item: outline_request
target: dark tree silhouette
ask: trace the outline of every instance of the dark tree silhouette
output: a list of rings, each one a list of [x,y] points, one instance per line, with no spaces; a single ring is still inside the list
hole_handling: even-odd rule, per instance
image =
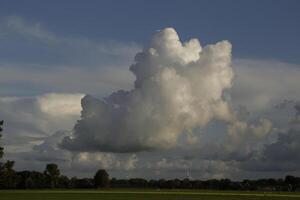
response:
[[[285,178],[285,183],[288,184],[289,190],[291,191],[295,191],[297,187],[300,187],[300,177],[296,177],[289,175],[288,174]]]
[[[48,185],[49,183],[50,188],[55,188],[58,184],[60,174],[60,170],[59,170],[57,165],[53,163],[49,164],[47,164],[44,173],[47,179]]]
[[[105,169],[101,169],[97,171],[94,177],[94,186],[97,188],[105,188],[109,186],[109,176]]]
[[[4,120],[0,121],[0,139],[2,135],[1,134],[1,133],[3,129],[3,125],[4,121],[2,121]],[[3,147],[0,146],[0,160],[3,156]]]
[[[12,161],[9,161],[9,160],[4,163],[0,162],[0,188],[15,188],[16,186],[16,173],[13,169],[14,163],[16,162]],[[4,122],[2,119],[0,122],[0,138],[2,137],[1,133],[3,130],[3,126]],[[3,147],[0,147],[0,159],[2,158],[4,153],[3,151]]]
[[[0,188],[15,188],[17,184],[16,182],[17,178],[16,172],[15,172],[13,168],[15,162],[13,161],[9,161],[9,160],[2,164],[1,163],[0,170]]]
[[[23,171],[17,172],[18,181],[17,182],[17,188],[22,189],[37,189],[46,188],[47,186],[45,182],[45,176],[43,173],[35,171],[28,171],[27,170]]]

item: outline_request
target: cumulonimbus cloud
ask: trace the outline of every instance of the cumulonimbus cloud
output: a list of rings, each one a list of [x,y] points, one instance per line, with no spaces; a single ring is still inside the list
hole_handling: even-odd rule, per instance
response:
[[[154,34],[149,46],[135,56],[135,63],[129,67],[136,78],[134,89],[127,91],[120,90],[101,100],[88,95],[81,100],[82,107],[81,118],[76,124],[72,135],[64,138],[61,144],[63,148],[73,151],[132,152],[157,149],[166,149],[174,147],[178,142],[179,137],[190,132],[195,128],[204,126],[213,119],[228,120],[232,118],[228,103],[224,100],[223,92],[231,87],[234,74],[231,65],[231,44],[227,41],[222,41],[215,44],[202,47],[197,39],[192,39],[185,43],[181,42],[177,33],[173,28],[167,28]]]

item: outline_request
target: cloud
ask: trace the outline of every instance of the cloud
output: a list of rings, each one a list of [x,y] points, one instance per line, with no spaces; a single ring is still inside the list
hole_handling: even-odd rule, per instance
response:
[[[44,140],[43,138],[54,133],[59,130],[70,130],[80,114],[81,107],[80,106],[80,101],[84,94],[65,94],[51,93],[33,97],[0,97],[0,118],[5,120],[5,134],[3,134],[3,140],[5,147],[5,153],[14,152],[20,152],[29,150],[34,145]]]
[[[225,125],[222,131],[226,130],[226,126],[229,126],[228,134],[219,135],[220,143],[211,143],[202,136],[208,132],[200,133],[192,132],[200,138],[196,145],[191,143],[164,151],[146,152],[141,152],[134,154],[125,154],[98,152],[72,152],[59,148],[58,142],[68,135],[70,131],[55,131],[62,127],[67,130],[71,130],[73,124],[79,118],[80,100],[83,94],[47,94],[36,97],[1,97],[1,114],[5,114],[6,123],[3,142],[5,143],[5,159],[17,160],[16,169],[21,170],[27,169],[34,170],[43,170],[46,163],[53,162],[57,163],[62,171],[69,176],[91,176],[99,168],[106,168],[112,176],[120,177],[130,177],[161,178],[172,178],[176,177],[185,178],[188,170],[191,177],[204,179],[211,178],[231,178],[236,179],[256,177],[272,177],[283,176],[288,172],[294,174],[299,162],[296,154],[298,149],[297,134],[289,135],[288,131],[275,134],[275,140],[267,140],[273,133],[275,124],[264,118],[256,122],[248,123],[240,121],[235,121]],[[286,109],[293,108],[295,112],[288,111],[290,118],[286,120],[286,125],[296,117],[295,101],[279,109],[275,105],[274,109],[281,112]],[[11,120],[7,117],[9,112],[15,115],[16,120]],[[31,116],[32,120],[27,122],[23,116]],[[52,111],[42,108],[49,104]],[[60,116],[54,115],[53,110],[57,111]],[[22,128],[12,130],[12,128],[22,127]]]
[[[202,178],[200,179],[223,178],[233,177],[238,170],[234,161],[229,161],[212,160],[206,159],[190,159],[166,157],[163,157],[154,161],[148,161],[145,170],[150,170],[155,172],[157,177],[163,177],[174,178],[174,177],[182,179],[187,178],[194,179]]]
[[[285,126],[278,130],[277,138],[270,143],[265,145],[261,151],[260,156],[254,159],[250,159],[245,163],[241,166],[252,171],[299,171],[298,167],[300,163],[300,158],[299,154],[300,146],[300,129],[299,112],[298,108],[299,102],[294,101],[290,100],[286,100],[281,103],[276,105],[276,109],[285,110],[291,107],[296,112],[292,113],[290,110],[290,119],[286,122]]]
[[[1,142],[4,147],[4,159],[16,160],[16,170],[23,170],[25,169],[42,171],[45,167],[46,163],[54,162],[58,164],[61,170],[68,175],[90,176],[97,168],[104,168],[110,170],[130,171],[135,169],[139,160],[137,156],[133,154],[124,155],[120,156],[112,153],[90,153],[86,152],[74,153],[59,148],[58,144],[62,139],[68,135],[74,124],[79,117],[81,110],[80,101],[85,94],[53,93],[30,97],[0,97],[0,118],[5,120],[5,129]]]
[[[67,168],[78,169],[83,171],[87,171],[89,172],[98,168],[103,168],[108,170],[112,170],[129,171],[134,170],[138,161],[138,157],[134,154],[124,155],[120,155],[109,153],[104,153],[100,152],[94,153],[84,152],[83,152],[76,154],[72,154],[71,160],[69,156],[69,165],[71,165]]]
[[[36,88],[38,95],[42,89],[42,93],[48,93],[54,91],[62,93],[87,93],[96,94],[102,96],[120,88],[126,89],[132,87],[132,82],[133,78],[132,75],[122,68],[114,67],[108,67],[104,69],[95,69],[87,70],[83,68],[72,68],[62,65],[60,69],[53,69],[49,66],[50,69],[40,70],[32,70],[21,67],[12,66],[7,64],[0,67],[0,84],[5,85],[10,88],[13,87],[9,92],[15,94],[20,92],[15,92],[16,85],[21,88],[25,87],[24,89],[30,92]],[[8,93],[4,90],[2,93]],[[0,94],[2,90],[0,89]]]
[[[277,140],[270,144],[265,145],[260,153],[259,157],[249,159],[244,162],[240,163],[240,168],[248,171],[261,172],[275,172],[284,174],[289,173],[299,173],[300,155],[299,157],[300,143],[300,133],[299,128],[295,129],[296,128],[292,128],[284,133],[279,134]]]
[[[18,16],[9,16],[0,18],[0,42],[3,44],[0,48],[2,62],[11,63],[34,64],[38,66],[41,65],[58,65],[58,67],[63,64],[69,66],[83,66],[88,68],[97,67],[105,64],[119,66],[129,64],[134,54],[140,50],[140,46],[132,42],[126,42],[111,40],[94,40],[82,37],[74,37],[70,35],[65,36],[56,34],[52,31],[48,30],[46,26],[38,22],[33,22]]]
[[[60,35],[48,30],[44,24],[28,20],[19,16],[0,17],[0,84],[6,87],[0,88],[0,96],[8,96],[29,95],[24,93],[24,89],[32,95],[38,95],[42,93],[58,92],[65,93],[88,93],[103,96],[109,94],[112,90],[132,88],[133,77],[127,69],[134,56],[141,48],[135,43],[110,40],[93,40],[89,38],[79,37],[75,37],[71,35]]]
[[[227,102],[223,99],[223,91],[231,87],[233,72],[231,66],[231,44],[227,41],[219,42],[213,45],[209,45],[202,48],[198,40],[194,39],[184,43],[180,42],[179,37],[173,28],[167,28],[154,35],[148,47],[136,55],[135,62],[130,69],[136,77],[134,90],[128,91],[118,91],[101,101],[91,96],[85,96],[82,100],[82,111],[81,118],[75,126],[73,135],[63,139],[61,146],[72,151],[94,151],[117,152],[136,152],[157,149],[168,149],[176,146],[179,138],[184,132],[188,132],[197,127],[203,126],[213,119],[228,120],[232,118]]]
[[[274,135],[276,136],[275,128],[270,120],[265,118],[261,118],[254,122],[248,122],[244,121],[234,120],[228,123],[222,123],[218,130],[215,126],[213,130],[205,128],[199,137],[199,141],[194,146],[193,144],[185,145],[180,146],[173,154],[180,155],[184,157],[188,160],[190,159],[211,160],[227,162],[243,162],[250,159],[257,157],[259,153],[263,150],[264,146],[273,142]]]
[[[121,155],[114,154],[110,153],[101,153],[103,152],[91,153],[87,152],[73,153],[59,148],[57,144],[62,138],[66,136],[66,131],[57,131],[57,132],[49,136],[42,138],[40,143],[33,145],[31,150],[27,150],[20,152],[9,152],[5,155],[7,159],[17,160],[16,167],[17,170],[24,170],[24,168],[28,168],[42,171],[45,167],[46,163],[55,162],[63,172],[65,174],[71,176],[76,176],[83,177],[90,176],[94,173],[96,169],[102,168],[106,169],[110,171],[116,170],[124,172],[129,171],[135,170],[136,167],[139,160],[135,154]]]
[[[227,126],[227,132],[228,134],[223,144],[219,150],[221,152],[220,155],[225,155],[225,159],[236,160],[243,160],[248,159],[253,156],[255,152],[260,150],[268,141],[268,137],[273,131],[273,125],[271,121],[264,118],[260,118],[257,124],[252,123],[248,123],[241,121],[235,121]]]
[[[233,105],[237,106],[240,105],[246,106],[250,112],[259,112],[271,109],[272,106],[287,99],[290,100],[296,100],[300,99],[299,82],[300,73],[299,66],[300,65],[271,60],[257,60],[237,59],[233,61],[233,67],[236,75],[232,89],[230,92]]]
[[[25,20],[21,17],[20,16],[12,15],[13,16],[9,16],[1,18],[0,22],[1,24],[0,28],[1,32],[0,36],[3,37],[7,36],[9,34],[14,34],[16,33],[25,37],[29,37],[33,39],[38,39],[43,41],[52,43],[53,42],[57,42],[57,40],[56,36],[52,33],[48,31],[39,23],[31,23]]]
[[[46,94],[37,98],[37,101],[42,112],[46,113],[54,117],[63,117],[75,115],[76,116],[80,113],[81,109],[78,105],[78,96],[79,98],[83,96],[82,94],[62,94],[52,93],[50,94]],[[57,109],[59,109],[59,113],[57,113]]]
[[[291,129],[285,134],[280,134],[278,140],[274,143],[270,144],[265,147],[264,154],[265,159],[271,160],[275,162],[294,161],[298,161],[296,162],[300,163],[300,156],[298,152],[299,152],[300,148],[300,130],[298,129]]]

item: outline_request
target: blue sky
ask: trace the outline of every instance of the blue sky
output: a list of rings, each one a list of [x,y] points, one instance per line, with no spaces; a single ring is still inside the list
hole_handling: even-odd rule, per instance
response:
[[[124,41],[131,41],[143,44],[148,40],[153,31],[167,27],[174,27],[179,33],[184,40],[191,37],[201,38],[202,43],[206,44],[215,42],[224,39],[230,40],[234,45],[234,55],[238,57],[249,58],[263,58],[276,59],[294,63],[300,63],[300,46],[298,37],[300,34],[300,17],[299,8],[300,4],[298,0],[280,1],[263,0],[259,1],[180,1],[176,0],[158,1],[95,1],[93,0],[86,2],[76,0],[72,1],[45,1],[31,0],[19,2],[0,0],[0,16],[3,17],[11,15],[17,15],[25,18],[30,21],[35,21],[46,25],[48,29],[60,35],[79,37],[87,37],[99,40],[108,39]]]
[[[0,142],[5,148],[5,159],[16,160],[16,169],[43,170],[47,162],[57,162],[63,173],[72,176],[91,176],[99,167],[106,168],[112,176],[121,177],[168,178],[184,178],[188,167],[193,178],[230,178],[235,179],[265,177],[282,177],[287,174],[300,175],[300,158],[298,153],[300,149],[300,92],[299,88],[300,66],[300,1],[294,0],[283,1],[255,0],[247,1],[219,0],[201,1],[185,0],[145,1],[51,0],[47,1],[33,0],[22,1],[0,0],[0,119],[5,119],[5,131]]]

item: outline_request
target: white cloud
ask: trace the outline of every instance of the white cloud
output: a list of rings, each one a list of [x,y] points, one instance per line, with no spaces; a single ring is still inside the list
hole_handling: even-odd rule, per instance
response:
[[[54,133],[59,130],[71,130],[73,125],[79,117],[81,108],[80,104],[81,98],[85,95],[81,94],[57,94],[53,93],[51,94],[47,94],[35,97],[0,97],[0,117],[5,120],[5,134],[3,134],[3,141],[5,145],[5,149],[6,153],[19,151],[18,152],[30,150],[32,146],[43,141],[43,138]]]
[[[120,155],[109,153],[104,153],[100,152],[94,153],[85,152],[81,152],[77,154],[72,154],[72,157],[70,156],[65,157],[69,163],[69,168],[82,168],[82,170],[84,170],[88,171],[97,169],[102,168],[109,170],[123,170],[127,171],[130,170],[134,170],[136,167],[136,163],[138,162],[138,158],[135,154],[127,155]],[[62,150],[60,151],[64,152],[66,151]]]
[[[49,93],[51,94],[47,94],[37,97],[37,101],[42,112],[43,112],[53,117],[62,118],[66,117],[73,116],[77,117],[78,115],[81,111],[81,107],[78,101],[78,99],[80,99],[85,95],[81,94],[65,94]]]
[[[0,30],[1,32],[0,37],[2,36],[3,37],[8,35],[6,34],[17,33],[25,37],[29,37],[41,40],[47,42],[57,42],[58,40],[56,36],[52,33],[46,30],[45,29],[40,23],[30,23],[19,16],[14,15],[12,16],[5,17],[0,20]]]
[[[171,28],[167,28],[154,35],[149,47],[136,55],[135,62],[129,69],[136,75],[135,88],[130,91],[119,91],[101,101],[87,95],[82,102],[83,109],[80,121],[75,125],[74,134],[70,137],[66,137],[63,141],[62,146],[67,149],[77,151],[99,151],[122,152],[135,152],[154,149],[167,149],[176,146],[180,135],[199,126],[203,126],[214,118],[229,121],[232,117],[227,103],[223,98],[223,91],[231,87],[233,75],[231,65],[231,43],[223,41],[213,45],[209,45],[202,48],[196,38],[182,44],[175,30]]]

